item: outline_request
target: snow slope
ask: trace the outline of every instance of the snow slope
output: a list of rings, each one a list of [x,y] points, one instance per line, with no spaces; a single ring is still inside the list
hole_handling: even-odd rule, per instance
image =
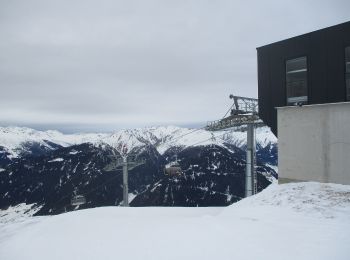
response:
[[[349,259],[350,251],[348,244],[350,240],[350,186],[314,183],[299,183],[295,184],[272,185],[256,196],[246,199],[226,208],[131,208],[109,207],[77,211],[50,217],[30,218],[20,223],[1,224],[0,229],[0,258],[5,260],[56,259],[130,259],[137,260],[158,259],[165,260],[206,259],[210,260],[247,259],[271,260],[275,259],[322,260],[337,259],[341,260]]]
[[[33,216],[36,212],[40,210],[41,207],[38,207],[34,204],[29,204],[21,203],[15,206],[11,206],[6,210],[0,210],[0,224],[4,224],[14,222],[21,222]]]
[[[107,144],[115,148],[120,152],[125,145],[129,152],[138,147],[143,147],[147,145],[154,145],[161,155],[172,146],[183,147],[214,144],[222,146],[226,143],[232,144],[240,147],[245,145],[246,133],[242,132],[220,131],[214,133],[204,130],[200,130],[170,126],[161,126],[159,127],[153,127],[121,130],[109,133],[64,134],[54,130],[44,131],[38,131],[33,129],[22,127],[0,127],[0,147],[3,146],[10,155],[10,158],[18,157],[26,143],[37,143],[50,149],[50,145],[47,141],[66,147],[71,145],[85,143],[89,142],[98,145]],[[277,139],[267,127],[262,127],[257,130],[257,144],[263,147],[271,143],[276,143]]]
[[[38,131],[30,128],[22,127],[0,127],[0,146],[4,147],[10,155],[10,158],[18,157],[26,143],[38,143],[46,147],[51,148],[50,144],[45,141],[48,141],[61,146],[66,147],[74,144],[78,144],[88,142],[94,143],[98,141],[106,136],[106,134],[64,134],[58,131],[53,130],[43,131]]]

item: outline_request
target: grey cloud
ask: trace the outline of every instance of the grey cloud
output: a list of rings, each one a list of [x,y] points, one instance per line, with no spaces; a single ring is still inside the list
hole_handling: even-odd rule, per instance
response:
[[[229,105],[228,94],[233,93],[238,95],[257,96],[256,64],[256,47],[272,42],[342,22],[348,19],[349,2],[344,0],[330,1],[279,1],[275,0],[259,1],[101,1],[35,1],[14,0],[0,2],[0,72],[0,123],[43,125],[48,124],[56,126],[61,124],[70,129],[89,128],[86,121],[105,128],[174,123],[190,125],[221,117]]]

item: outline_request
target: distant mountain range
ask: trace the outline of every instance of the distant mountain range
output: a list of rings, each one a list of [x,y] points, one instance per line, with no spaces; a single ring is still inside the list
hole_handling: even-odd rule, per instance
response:
[[[55,214],[80,208],[114,205],[119,205],[122,201],[122,174],[120,170],[107,170],[115,157],[130,156],[146,160],[144,164],[132,169],[129,176],[129,196],[132,206],[226,206],[244,197],[245,154],[246,132],[211,132],[203,130],[167,126],[115,131],[114,133],[86,134],[63,134],[57,131],[38,131],[29,128],[15,127],[0,127],[0,207],[4,208],[22,203],[33,204],[40,208],[37,214]],[[259,190],[263,189],[277,177],[277,140],[267,127],[257,128],[257,166]],[[164,174],[165,165],[177,159],[183,171],[183,175],[170,177]],[[87,200],[87,204],[76,207],[70,206],[70,200],[74,194],[84,194]]]

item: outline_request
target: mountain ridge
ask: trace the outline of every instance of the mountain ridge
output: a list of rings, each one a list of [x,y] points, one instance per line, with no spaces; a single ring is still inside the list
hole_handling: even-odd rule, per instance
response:
[[[129,129],[115,131],[111,133],[90,133],[64,134],[56,130],[40,131],[25,127],[0,127],[0,146],[10,155],[6,156],[10,159],[17,157],[25,150],[26,143],[36,143],[50,150],[54,150],[52,144],[64,147],[84,143],[92,143],[96,145],[107,144],[120,151],[124,145],[130,153],[137,146],[154,145],[161,154],[171,147],[183,147],[214,144],[222,146],[224,143],[233,144],[238,147],[244,147],[246,135],[243,132],[219,131],[215,133],[201,129],[184,128],[175,126],[160,126],[158,127],[153,127]],[[257,137],[257,146],[265,147],[271,143],[276,143],[277,139],[269,130],[267,127],[257,128],[256,138]]]
[[[107,134],[81,134],[65,135],[57,131],[41,132],[26,128],[0,129],[0,145],[7,145],[3,141],[8,134],[13,138],[7,141],[8,148],[0,149],[0,209],[24,203],[37,205],[40,209],[36,214],[42,215],[55,214],[79,209],[103,206],[122,205],[122,175],[120,170],[107,169],[116,157],[125,156],[125,146],[130,157],[136,156],[143,159],[146,163],[129,171],[129,194],[131,206],[224,206],[229,205],[244,197],[245,166],[245,142],[246,134],[242,132],[221,132],[214,134],[205,130],[182,128],[170,126],[139,129],[122,130]],[[267,128],[258,128],[257,133],[257,162],[258,190],[261,191],[277,178],[277,145],[275,138]],[[165,165],[176,160],[182,169],[182,176],[168,176],[164,174]],[[69,203],[74,194],[82,194],[86,196],[87,204],[75,208]]]

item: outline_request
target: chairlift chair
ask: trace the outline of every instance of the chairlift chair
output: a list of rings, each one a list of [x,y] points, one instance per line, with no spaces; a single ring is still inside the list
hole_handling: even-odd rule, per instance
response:
[[[71,205],[74,206],[78,206],[86,203],[86,201],[85,196],[81,195],[76,195],[72,197],[71,201]]]
[[[182,171],[181,167],[177,161],[173,162],[172,162],[166,165],[164,170],[164,174],[170,176],[178,176],[182,175]]]

